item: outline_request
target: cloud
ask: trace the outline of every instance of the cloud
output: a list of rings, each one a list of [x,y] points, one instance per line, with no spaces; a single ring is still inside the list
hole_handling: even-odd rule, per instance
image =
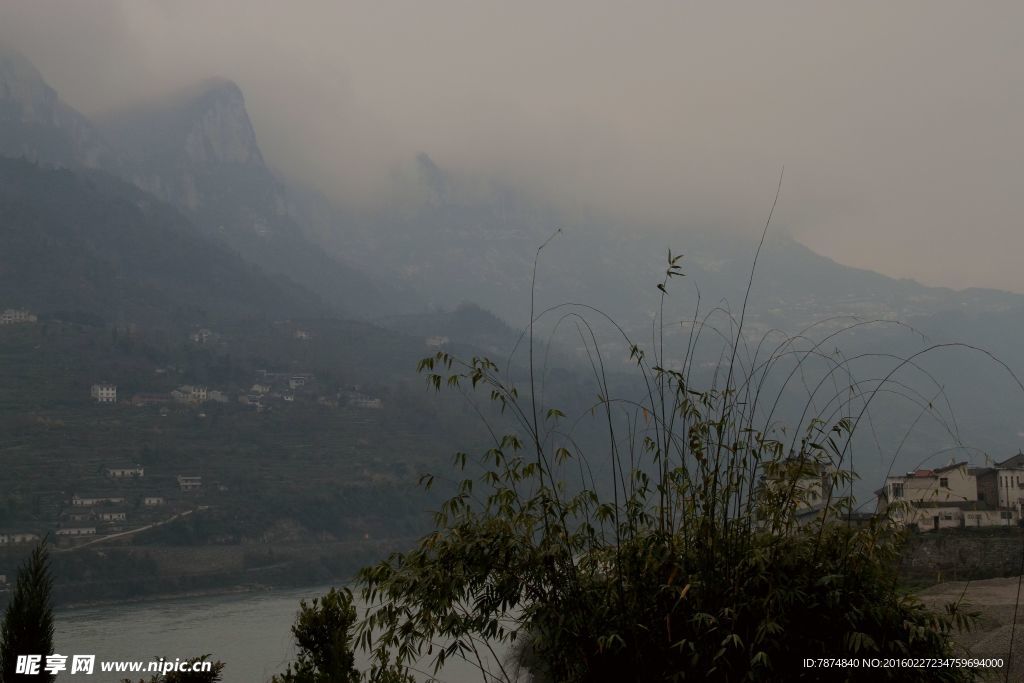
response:
[[[117,107],[211,75],[229,76],[243,87],[267,159],[289,176],[317,186],[343,202],[368,201],[377,196],[393,169],[422,150],[455,174],[499,173],[567,206],[588,206],[628,221],[686,225],[710,222],[743,236],[756,230],[771,200],[780,166],[787,166],[779,223],[809,245],[843,262],[952,286],[993,286],[1024,291],[1015,255],[1024,250],[1022,133],[1024,48],[1016,37],[1024,12],[1020,3],[681,3],[656,0],[639,5],[600,1],[507,3],[471,1],[287,4],[246,0],[138,3],[99,0],[87,3],[10,2],[0,9],[0,37],[26,53],[71,103],[90,113]]]

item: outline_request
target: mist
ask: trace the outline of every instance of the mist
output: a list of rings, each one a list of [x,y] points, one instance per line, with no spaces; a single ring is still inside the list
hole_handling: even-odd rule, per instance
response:
[[[652,1],[639,10],[613,2],[523,3],[460,2],[363,4],[242,2],[96,2],[82,3],[5,2],[0,10],[0,41],[24,53],[70,104],[92,115],[147,100],[211,75],[228,77],[242,87],[266,160],[287,180],[316,187],[340,204],[371,205],[382,200],[396,171],[422,150],[455,176],[501,178],[562,207],[602,212],[633,226],[715,227],[745,238],[760,230],[783,165],[786,173],[775,223],[810,247],[843,263],[938,285],[1024,290],[1015,258],[1024,247],[1022,177],[1022,51],[1018,36],[1024,9],[1017,3],[792,3],[738,7]]]

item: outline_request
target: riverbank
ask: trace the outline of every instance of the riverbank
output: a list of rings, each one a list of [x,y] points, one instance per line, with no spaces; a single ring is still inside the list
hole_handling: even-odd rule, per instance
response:
[[[218,545],[124,545],[84,548],[78,551],[55,554],[52,558],[56,582],[54,592],[55,605],[60,608],[123,604],[159,599],[230,595],[335,583],[349,583],[360,569],[379,560],[394,551],[412,545],[413,539],[389,539],[382,541],[343,542],[338,541]],[[15,567],[21,558],[8,557],[7,562]],[[6,603],[7,595],[0,592],[0,606]]]
[[[65,603],[58,605],[59,610],[75,610],[90,609],[123,605],[136,605],[156,602],[208,598],[220,598],[238,595],[245,595],[259,593],[269,593],[280,589],[280,587],[261,585],[237,585],[186,592],[167,593],[163,594],[157,593],[144,595],[121,599],[99,600]]]

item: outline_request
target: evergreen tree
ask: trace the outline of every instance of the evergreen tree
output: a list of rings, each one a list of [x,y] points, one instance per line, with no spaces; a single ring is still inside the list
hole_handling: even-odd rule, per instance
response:
[[[357,683],[361,678],[354,666],[350,629],[356,620],[356,612],[350,592],[346,589],[340,590],[333,589],[321,598],[314,598],[311,605],[301,600],[298,614],[292,630],[299,652],[295,663],[289,666],[286,673],[273,679],[277,683]]]
[[[53,682],[56,676],[45,672],[46,656],[53,654],[54,620],[52,605],[53,580],[46,541],[42,541],[19,569],[14,590],[0,629],[0,673],[3,683],[16,683],[24,681],[41,682]],[[16,674],[17,655],[38,655],[42,657],[38,675]]]

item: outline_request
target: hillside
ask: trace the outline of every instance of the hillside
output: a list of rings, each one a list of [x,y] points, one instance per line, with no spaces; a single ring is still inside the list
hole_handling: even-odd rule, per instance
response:
[[[0,156],[25,156],[32,159],[68,166],[78,166],[116,168],[118,163],[113,152],[89,120],[60,99],[58,95],[45,81],[33,65],[21,55],[0,46]]]
[[[319,315],[331,310],[314,295],[284,278],[272,277],[204,236],[179,211],[104,173],[44,168],[23,160],[0,158],[0,284],[5,306],[30,309],[46,316],[102,322],[180,328],[251,317],[281,317]]]
[[[155,102],[109,113],[98,122],[99,128],[124,160],[123,176],[141,188],[181,209],[206,231],[267,271],[286,275],[333,304],[361,317],[420,310],[415,291],[397,286],[378,269],[357,267],[342,251],[330,256],[306,238],[295,217],[287,191],[266,165],[239,86],[230,81],[219,79],[206,81]]]

